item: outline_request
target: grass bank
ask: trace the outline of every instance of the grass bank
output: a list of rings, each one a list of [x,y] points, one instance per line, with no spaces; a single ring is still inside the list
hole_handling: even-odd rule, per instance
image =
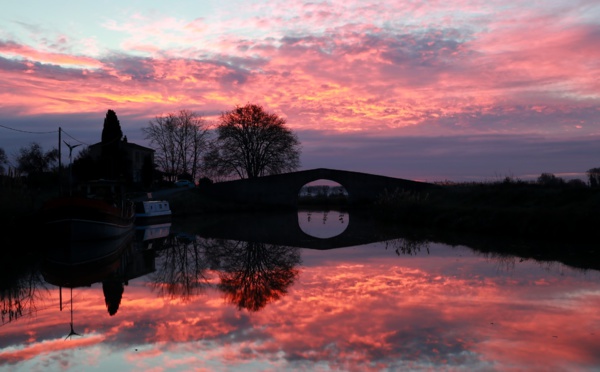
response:
[[[374,212],[379,218],[386,221],[449,231],[542,239],[560,239],[593,240],[600,222],[600,189],[567,185],[548,186],[523,182],[500,182],[496,183],[478,183],[446,185],[426,193],[412,193],[399,190],[383,195],[375,205]]]
[[[0,239],[0,248],[3,254],[8,255],[16,255],[36,249],[36,239],[40,238],[37,233],[36,218],[36,214],[46,200],[58,195],[58,189],[50,188],[33,188],[18,184],[3,183],[0,187],[0,224],[1,228]]]
[[[395,190],[380,196],[377,202],[357,207],[368,211],[383,223],[397,224],[457,233],[471,233],[495,236],[519,237],[550,240],[552,239],[586,241],[595,241],[600,220],[600,189],[577,185],[564,184],[558,185],[544,185],[519,181],[506,181],[493,183],[469,183],[445,185],[422,192]],[[230,213],[250,211],[261,211],[274,208],[257,205],[244,205],[237,203],[216,200],[196,190],[188,190],[168,198],[174,215],[181,217],[212,213]],[[334,205],[329,202],[323,204],[311,203],[300,206],[306,208],[340,207],[352,209],[358,206]]]

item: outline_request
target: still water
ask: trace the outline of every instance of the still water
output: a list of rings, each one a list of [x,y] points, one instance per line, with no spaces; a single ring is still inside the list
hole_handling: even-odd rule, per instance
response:
[[[492,371],[517,370],[588,371],[600,370],[600,273],[596,270],[574,268],[552,260],[543,262],[497,253],[480,253],[468,247],[405,238],[344,211],[304,211],[292,216],[228,216],[180,221],[138,230],[121,242],[112,242],[118,254],[88,266],[68,268],[47,262],[20,269],[10,283],[1,283],[0,370],[28,371],[45,370],[200,370],[255,371],[305,370],[330,371],[447,370]]]

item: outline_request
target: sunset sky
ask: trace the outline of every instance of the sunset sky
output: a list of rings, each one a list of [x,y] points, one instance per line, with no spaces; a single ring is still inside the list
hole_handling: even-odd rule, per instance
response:
[[[284,117],[303,143],[302,169],[322,167],[368,172],[418,180],[494,180],[510,176],[527,180],[547,171],[567,178],[582,177],[587,169],[600,166],[600,3],[596,0],[554,0],[360,1],[356,0],[310,1],[125,1],[79,2],[61,1],[6,2],[0,15],[0,125],[28,132],[66,131],[68,142],[98,143],[106,110],[114,109],[130,142],[146,145],[141,129],[156,115],[187,109],[199,112],[213,122],[219,113],[250,101]],[[48,149],[57,144],[57,135],[25,133],[0,127],[0,146],[10,155],[35,140]]]

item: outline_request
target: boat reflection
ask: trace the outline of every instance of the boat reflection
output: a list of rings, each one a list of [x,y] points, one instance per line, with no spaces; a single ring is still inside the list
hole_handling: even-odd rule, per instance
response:
[[[58,286],[69,287],[88,286],[97,281],[117,267],[123,253],[130,244],[133,238],[133,229],[119,238],[110,239],[77,241],[66,240],[50,242],[46,248],[45,256],[43,264],[43,270],[45,281]]]
[[[121,238],[108,240],[66,243],[52,247],[42,265],[42,274],[46,282],[59,287],[60,299],[60,310],[63,311],[63,288],[68,288],[70,295],[70,331],[66,339],[76,335],[82,335],[74,331],[73,310],[73,288],[88,287],[101,281],[107,310],[111,316],[116,313],[120,304],[124,289],[123,284],[123,270],[125,263],[125,251],[131,247],[133,234],[129,233]]]
[[[118,311],[125,287],[130,280],[148,274],[154,270],[154,251],[145,248],[153,241],[168,233],[169,226],[163,225],[153,231],[162,231],[162,234],[152,233],[148,236],[142,232],[140,239],[134,239],[135,235],[133,230],[119,238],[88,241],[69,241],[51,245],[42,264],[41,272],[45,282],[59,287],[60,295],[60,311],[63,307],[62,288],[69,288],[71,295],[71,319],[72,317],[72,289],[80,287],[90,287],[96,283],[101,283],[107,311],[113,317]],[[73,329],[72,318],[71,320],[71,332],[67,338],[77,334]]]
[[[152,248],[152,244],[161,239],[168,237],[170,232],[171,227],[171,223],[170,222],[166,223],[156,224],[151,225],[137,226],[135,228],[135,233],[136,235],[135,240],[139,243],[145,246],[145,248]]]
[[[160,225],[152,225],[131,231],[121,237],[114,239],[91,240],[85,241],[66,241],[50,244],[47,248],[45,258],[42,264],[42,272],[46,282],[61,287],[77,288],[113,279],[117,277],[125,284],[130,280],[147,274],[154,271],[154,254],[153,245],[157,245],[169,235],[170,224],[162,224]]]

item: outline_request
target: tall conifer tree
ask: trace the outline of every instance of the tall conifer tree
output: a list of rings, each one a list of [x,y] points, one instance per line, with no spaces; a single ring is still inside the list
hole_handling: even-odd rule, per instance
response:
[[[122,165],[120,153],[120,145],[123,135],[120,124],[115,111],[109,109],[104,120],[104,124],[103,128],[101,141],[102,145],[102,151],[103,177],[110,179],[116,179],[120,176]]]

